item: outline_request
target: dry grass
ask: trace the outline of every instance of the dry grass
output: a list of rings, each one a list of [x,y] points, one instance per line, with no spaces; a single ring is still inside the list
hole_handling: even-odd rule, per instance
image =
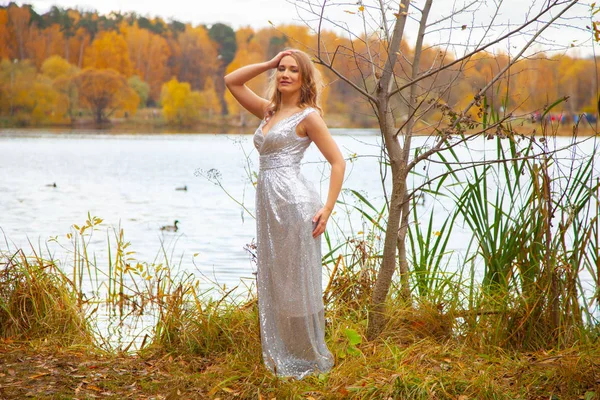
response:
[[[79,344],[90,345],[94,344],[93,334],[82,309],[77,295],[71,283],[57,267],[54,263],[35,258],[32,263],[21,250],[0,261],[0,338],[27,339],[33,340],[41,338],[48,340],[56,340],[65,345]]]
[[[222,331],[231,345],[225,347],[217,345],[212,351],[202,354],[155,344],[135,355],[102,353],[90,348],[61,347],[42,340],[24,342],[0,341],[0,398],[22,398],[26,396],[40,398],[159,398],[286,399],[290,398],[341,399],[347,398],[378,399],[597,399],[600,392],[600,346],[572,346],[566,349],[534,352],[509,352],[500,348],[476,348],[453,338],[440,338],[436,332],[427,332],[426,322],[436,319],[426,310],[409,319],[399,318],[388,326],[381,338],[372,342],[361,341],[352,355],[348,351],[349,344],[344,331],[349,327],[356,330],[364,339],[365,328],[349,320],[334,320],[328,327],[328,345],[336,357],[336,365],[330,373],[309,377],[301,381],[276,377],[264,368],[261,361],[255,309],[232,309],[228,317],[213,316],[217,325],[228,328]],[[246,322],[238,325],[229,323],[233,320]]]

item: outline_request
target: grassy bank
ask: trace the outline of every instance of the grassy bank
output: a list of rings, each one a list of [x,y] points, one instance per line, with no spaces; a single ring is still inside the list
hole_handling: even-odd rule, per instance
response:
[[[502,349],[475,349],[458,342],[427,338],[403,341],[392,337],[356,347],[360,354],[337,360],[334,369],[326,375],[309,377],[302,381],[277,378],[265,370],[261,363],[258,345],[201,356],[190,353],[174,353],[159,348],[133,355],[99,353],[88,348],[55,346],[48,343],[14,342],[5,340],[0,343],[0,362],[3,366],[0,376],[0,397],[9,399],[32,398],[156,398],[289,399],[343,399],[347,398],[388,399],[598,399],[600,391],[600,351],[598,347],[574,346],[566,349],[534,352],[508,352]],[[340,350],[339,338],[329,337],[328,344],[335,350]],[[246,344],[243,331],[237,333],[234,344]]]
[[[476,324],[470,329],[464,323],[468,316],[422,300],[410,306],[402,305],[392,296],[388,309],[388,325],[379,339],[369,342],[365,341],[367,293],[370,272],[347,267],[340,256],[334,266],[336,278],[325,291],[327,328],[326,341],[336,360],[335,368],[329,373],[309,377],[301,381],[276,377],[262,366],[256,300],[251,296],[240,302],[200,295],[196,279],[169,278],[163,274],[161,292],[139,289],[136,295],[115,283],[105,299],[85,299],[76,281],[60,271],[55,262],[18,252],[2,257],[0,286],[0,398],[210,398],[285,399],[289,398],[446,399],[598,399],[600,392],[600,350],[595,329],[585,329],[570,343],[555,344],[550,339],[545,346],[533,350],[518,346],[496,345],[490,342],[496,328],[491,324]],[[94,314],[100,305],[108,305],[123,316],[132,312],[144,299],[160,310],[152,336],[135,352],[104,346],[94,322]],[[120,274],[119,255],[115,253],[112,268],[116,276]],[[127,253],[127,246],[117,245],[122,256]]]

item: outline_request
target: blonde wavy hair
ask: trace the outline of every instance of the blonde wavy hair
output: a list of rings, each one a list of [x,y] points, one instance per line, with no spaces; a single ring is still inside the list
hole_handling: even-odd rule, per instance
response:
[[[291,48],[284,49],[293,51],[290,55],[297,62],[300,74],[301,84],[301,93],[299,107],[304,108],[308,106],[317,109],[320,115],[323,115],[323,111],[320,105],[320,93],[323,86],[320,72],[316,68],[308,55],[304,52],[300,50]],[[280,109],[281,103],[281,93],[277,90],[277,86],[275,77],[277,72],[277,68],[271,75],[268,87],[267,96],[270,102],[266,110],[266,116],[272,115]]]

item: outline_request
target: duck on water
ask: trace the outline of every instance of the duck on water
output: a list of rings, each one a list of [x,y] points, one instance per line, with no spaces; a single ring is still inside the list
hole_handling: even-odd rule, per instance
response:
[[[166,225],[161,227],[160,230],[163,231],[175,232],[178,231],[178,225],[179,221],[177,220],[175,220],[173,225]]]

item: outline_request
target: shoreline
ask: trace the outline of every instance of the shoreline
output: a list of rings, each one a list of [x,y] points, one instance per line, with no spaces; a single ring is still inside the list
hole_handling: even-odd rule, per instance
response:
[[[47,131],[60,133],[79,132],[88,132],[112,134],[221,134],[253,134],[260,121],[252,116],[243,124],[239,124],[239,116],[214,117],[201,119],[195,124],[188,126],[169,125],[163,118],[159,109],[147,108],[128,118],[115,118],[98,126],[90,116],[82,117],[71,124],[43,124],[20,126],[17,122],[6,119],[0,119],[0,131]],[[369,119],[365,119],[361,124],[353,123],[347,115],[337,114],[325,114],[324,118],[330,130],[373,130],[378,131],[380,128],[373,117],[373,123],[368,123]],[[512,127],[515,133],[529,136],[534,133],[538,136],[543,129],[541,122],[532,122],[528,119],[519,118],[508,122],[507,126]],[[545,128],[549,136],[572,136],[575,128],[571,122],[560,125],[548,123]],[[578,136],[591,136],[596,135],[599,129],[588,123],[588,125],[578,125]],[[420,124],[415,127],[413,136],[432,136],[435,127]]]

